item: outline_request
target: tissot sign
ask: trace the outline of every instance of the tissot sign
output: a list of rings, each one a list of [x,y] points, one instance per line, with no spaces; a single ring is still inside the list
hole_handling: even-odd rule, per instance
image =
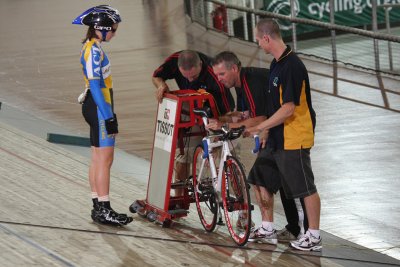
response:
[[[176,101],[164,98],[162,103],[160,104],[157,117],[155,132],[155,139],[154,146],[169,152],[171,151],[173,133],[174,129],[175,120],[177,104]]]

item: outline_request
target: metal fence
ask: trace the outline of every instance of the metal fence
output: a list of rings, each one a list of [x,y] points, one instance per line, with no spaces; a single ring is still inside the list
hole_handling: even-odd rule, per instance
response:
[[[268,17],[277,19],[282,28],[290,32],[285,39],[297,53],[314,56],[323,59],[385,73],[400,75],[400,27],[390,27],[390,12],[395,8],[400,10],[400,4],[386,4],[378,5],[376,0],[370,0],[372,6],[370,30],[335,24],[335,13],[330,11],[330,21],[326,22],[296,17],[296,9],[300,2],[293,0],[280,0],[281,4],[289,8],[288,15],[261,10],[264,1],[250,0],[232,0],[228,1],[208,0],[185,0],[186,10],[192,20],[199,23],[207,28],[219,31],[231,37],[239,38],[251,42],[256,42],[252,32],[259,18]],[[307,34],[299,35],[295,30],[303,26],[312,26],[315,34]],[[377,14],[383,8],[385,12],[385,24],[378,26]],[[332,11],[335,0],[325,2]]]

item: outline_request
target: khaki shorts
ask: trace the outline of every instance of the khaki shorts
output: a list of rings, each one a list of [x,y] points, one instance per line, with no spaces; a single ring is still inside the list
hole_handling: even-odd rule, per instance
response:
[[[181,163],[185,163],[190,164],[193,160],[194,151],[196,147],[202,143],[202,138],[204,137],[198,136],[190,136],[192,137],[188,137],[184,138],[184,154],[182,154],[178,145],[177,146],[175,154],[175,161]],[[196,126],[195,126],[191,128],[196,128]]]

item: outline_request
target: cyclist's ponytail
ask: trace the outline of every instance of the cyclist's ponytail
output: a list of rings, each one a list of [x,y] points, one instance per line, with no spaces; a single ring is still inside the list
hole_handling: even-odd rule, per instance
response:
[[[93,38],[98,38],[97,33],[96,35],[96,30],[93,26],[89,26],[86,35],[87,36],[83,39],[82,44],[83,44],[88,40],[92,39]]]

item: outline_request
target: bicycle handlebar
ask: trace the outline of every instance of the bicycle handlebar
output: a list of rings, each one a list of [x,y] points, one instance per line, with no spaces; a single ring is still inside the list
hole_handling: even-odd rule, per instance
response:
[[[260,140],[258,135],[254,135],[255,146],[252,150],[252,153],[255,154],[259,152],[260,148]]]
[[[232,140],[237,138],[241,136],[245,129],[244,125],[240,126],[242,127],[236,128],[228,129],[223,126],[221,130],[218,130],[222,133],[218,133],[214,136],[218,136],[222,137],[222,140]],[[205,126],[209,125],[208,124],[209,113],[209,109],[205,108],[197,108],[193,109],[193,111],[196,115],[201,116],[202,119]],[[260,142],[259,137],[258,135],[254,135],[255,146],[252,150],[252,153],[255,154],[259,152],[260,148]],[[208,145],[207,140],[203,140],[203,146],[204,150],[203,159],[207,158],[208,156]],[[210,138],[210,131],[213,132],[217,132],[219,131],[214,131],[210,129],[207,129],[207,134]]]

